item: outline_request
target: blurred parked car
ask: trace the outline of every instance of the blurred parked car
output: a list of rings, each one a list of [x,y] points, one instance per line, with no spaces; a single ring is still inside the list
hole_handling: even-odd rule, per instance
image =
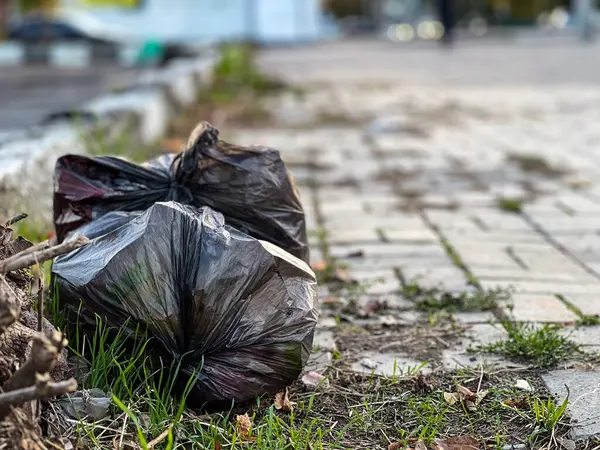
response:
[[[143,64],[145,60],[158,58],[158,64],[164,64],[174,58],[195,56],[195,52],[185,46],[176,43],[162,42],[142,36],[131,31],[102,22],[90,15],[76,11],[60,10],[52,14],[30,14],[15,22],[8,23],[8,39],[31,44],[43,44],[60,41],[75,42],[84,42],[94,46],[107,48],[122,45],[139,47],[139,62]]]

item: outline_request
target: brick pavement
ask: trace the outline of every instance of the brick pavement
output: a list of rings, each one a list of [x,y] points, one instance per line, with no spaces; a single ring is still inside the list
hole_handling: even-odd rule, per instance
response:
[[[539,323],[547,322],[573,325],[578,319],[600,315],[600,127],[600,86],[540,85],[517,83],[486,86],[476,85],[420,84],[418,79],[394,83],[388,77],[378,81],[370,70],[368,82],[361,80],[358,68],[352,80],[340,81],[324,69],[321,84],[308,85],[303,94],[289,93],[269,104],[278,122],[268,129],[238,130],[233,139],[242,144],[260,143],[279,148],[299,184],[311,230],[322,230],[312,235],[314,263],[323,259],[323,247],[334,257],[349,264],[351,276],[359,280],[378,280],[366,288],[366,298],[383,297],[391,304],[404,308],[398,316],[373,319],[389,323],[408,323],[419,320],[419,312],[411,311],[398,293],[403,283],[417,278],[422,286],[440,286],[453,293],[476,289],[468,282],[476,279],[479,289],[512,289],[511,305],[503,304],[503,314],[518,320]],[[406,367],[419,363],[408,355],[383,351],[357,354],[354,370],[388,372],[400,360]],[[489,323],[490,313],[462,314],[457,319],[472,325],[470,340],[484,342],[504,332]],[[336,324],[324,313],[316,343],[320,350],[315,359],[327,365],[335,342],[327,329]],[[583,328],[568,328],[569,335],[589,352],[600,349],[600,325]],[[444,368],[481,363],[459,346],[444,350],[442,359]],[[549,387],[561,396],[556,386],[579,379],[568,372],[549,373]],[[597,421],[574,434],[579,437],[600,433]],[[315,57],[317,67],[303,68],[318,75],[322,60]],[[575,404],[570,411],[574,417],[586,416]],[[521,211],[508,210],[508,201]],[[320,245],[315,235],[327,236]]]

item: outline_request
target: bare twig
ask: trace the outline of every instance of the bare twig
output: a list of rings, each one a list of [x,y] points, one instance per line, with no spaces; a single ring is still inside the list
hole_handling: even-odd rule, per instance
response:
[[[56,257],[70,252],[89,243],[91,241],[84,236],[79,236],[71,241],[65,242],[47,249],[23,255],[19,255],[0,262],[0,274],[22,269],[38,264]]]
[[[0,335],[5,332],[7,328],[17,321],[20,313],[20,307],[15,293],[11,286],[8,283],[3,275],[0,275]]]
[[[155,447],[160,443],[167,437],[173,426],[172,422],[161,434],[154,439],[148,443],[147,447],[149,450],[154,448]]]
[[[77,387],[77,383],[75,379],[71,379],[59,382],[51,382],[48,374],[41,375],[39,373],[35,384],[31,386],[7,392],[0,393],[0,418],[4,417],[10,412],[10,408],[12,407],[38,399],[45,399],[65,394],[74,391]]]
[[[44,273],[43,266],[39,264],[39,289],[37,295],[37,310],[38,328],[38,332],[43,333],[44,329],[43,325],[44,317]]]
[[[8,220],[5,225],[8,227],[9,227],[18,222],[28,217],[29,216],[25,213],[20,213]]]
[[[51,372],[67,342],[62,333],[57,331],[53,331],[46,334],[37,334],[33,336],[31,352],[29,356],[21,368],[15,372],[11,378],[2,386],[2,391],[7,392],[24,388],[32,385],[36,380],[36,374]]]

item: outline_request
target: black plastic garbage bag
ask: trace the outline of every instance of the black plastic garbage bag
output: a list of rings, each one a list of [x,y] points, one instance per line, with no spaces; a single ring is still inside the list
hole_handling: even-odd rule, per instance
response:
[[[91,244],[54,260],[52,270],[60,302],[78,316],[79,323],[93,325],[97,314],[110,326],[124,329],[131,337],[140,325],[148,330],[154,344],[153,354],[168,355],[181,363],[181,372],[185,382],[194,374],[196,382],[188,401],[194,404],[229,400],[244,401],[264,393],[273,393],[292,383],[299,375],[310,354],[317,319],[316,302],[316,279],[307,264],[270,243],[257,240],[226,225],[222,215],[207,207],[198,209],[173,202],[159,202],[143,213],[110,213],[82,228],[82,232],[93,239]]]
[[[304,212],[294,183],[277,151],[266,147],[240,147],[218,140],[218,131],[205,121],[193,131],[185,151],[178,154],[166,154],[141,166],[116,157],[88,157],[77,155],[62,156],[57,163],[54,176],[54,221],[58,240],[62,241],[69,232],[111,211],[144,211],[157,201],[173,201],[197,207],[208,206],[224,214],[227,224],[256,238],[271,242],[306,262],[310,261]]]

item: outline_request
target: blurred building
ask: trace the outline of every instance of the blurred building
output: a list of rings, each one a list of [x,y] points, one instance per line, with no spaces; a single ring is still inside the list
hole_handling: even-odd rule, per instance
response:
[[[321,0],[60,0],[61,6],[84,11],[98,19],[115,26],[123,27],[145,36],[161,39],[206,41],[235,40],[239,39],[263,42],[295,42],[312,41],[321,38],[323,19]]]
[[[326,6],[338,18],[361,17],[369,22],[372,27],[379,28],[392,24],[413,22],[424,16],[437,15],[437,0],[326,0]],[[489,24],[498,25],[528,25],[535,24],[540,16],[549,13],[559,7],[569,10],[574,6],[575,0],[454,0],[455,18],[459,19],[475,15],[486,18]],[[595,0],[596,4],[600,5],[600,0]]]

